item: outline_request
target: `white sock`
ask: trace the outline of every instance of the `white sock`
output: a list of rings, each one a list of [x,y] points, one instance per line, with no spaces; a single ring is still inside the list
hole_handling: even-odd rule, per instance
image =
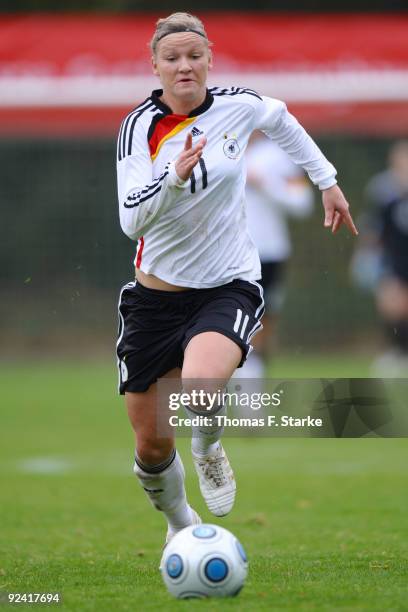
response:
[[[204,457],[215,453],[219,446],[219,441],[224,430],[223,426],[218,424],[216,419],[212,418],[215,415],[225,415],[226,413],[225,406],[221,406],[217,412],[208,417],[211,421],[211,424],[207,426],[192,426],[192,450],[195,455]],[[196,417],[198,413],[192,411],[186,407],[186,410],[190,418]],[[203,416],[208,416],[203,412]]]
[[[183,465],[179,455],[175,449],[174,452],[167,461],[155,466],[149,466],[142,463],[138,457],[136,457],[134,468],[134,472],[154,507],[165,515],[171,530],[178,531],[192,523],[192,511],[187,502],[184,481],[185,474]]]
[[[194,454],[201,457],[205,457],[214,454],[218,450],[219,444],[219,439],[215,442],[209,443],[207,438],[201,437],[196,437],[192,436],[192,443],[191,447]]]

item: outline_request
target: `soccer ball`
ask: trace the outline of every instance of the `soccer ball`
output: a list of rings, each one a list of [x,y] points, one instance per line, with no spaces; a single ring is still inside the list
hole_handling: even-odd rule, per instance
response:
[[[181,599],[190,598],[220,597],[234,596],[238,594],[242,588],[248,571],[247,557],[241,544],[231,532],[219,526],[210,524],[201,524],[187,527],[177,533],[166,547],[161,560],[160,567],[163,579],[170,593],[174,596]]]

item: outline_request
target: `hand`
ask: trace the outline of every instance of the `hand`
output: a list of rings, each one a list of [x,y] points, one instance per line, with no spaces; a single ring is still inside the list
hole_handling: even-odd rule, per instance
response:
[[[192,147],[192,136],[190,132],[188,132],[185,143],[184,149],[175,162],[175,169],[179,178],[185,181],[190,177],[194,167],[198,162],[202,155],[203,149],[207,141],[207,140],[204,136],[196,146]]]
[[[334,185],[328,189],[322,191],[322,200],[325,212],[324,227],[331,227],[332,233],[335,234],[343,223],[346,225],[351,233],[356,236],[358,235],[358,231],[349,212],[349,205],[338,185]]]

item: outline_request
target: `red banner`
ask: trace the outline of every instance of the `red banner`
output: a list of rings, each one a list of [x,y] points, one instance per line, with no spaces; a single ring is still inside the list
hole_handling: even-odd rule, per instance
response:
[[[249,86],[263,94],[284,99],[310,130],[318,131],[350,131],[364,133],[408,134],[408,15],[281,15],[250,13],[209,13],[200,15],[213,42],[214,65],[209,84]],[[147,14],[113,15],[23,15],[0,16],[0,132],[49,133],[113,133],[122,115],[147,96],[160,83],[151,75],[149,43],[158,15]]]

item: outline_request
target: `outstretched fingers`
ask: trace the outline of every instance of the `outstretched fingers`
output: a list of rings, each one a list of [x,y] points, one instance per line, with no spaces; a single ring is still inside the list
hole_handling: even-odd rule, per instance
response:
[[[327,227],[332,227],[333,222],[334,218],[334,209],[330,208],[332,209],[325,208],[325,212],[324,227],[329,228]]]
[[[189,131],[186,137],[184,148],[184,152],[185,151],[191,150],[192,146],[192,135]]]
[[[190,176],[194,167],[198,162],[203,153],[203,149],[207,141],[205,137],[200,140],[197,145],[193,146],[192,143],[192,136],[189,131],[186,138],[184,148],[176,161],[176,171],[181,180],[187,180]]]
[[[325,214],[324,222],[324,226],[328,228],[330,227],[333,234],[337,233],[343,222],[351,233],[356,236],[358,232],[351,215],[349,211],[349,205],[338,185],[335,185],[330,188],[323,191],[322,197]]]
[[[358,231],[348,210],[348,209],[340,211],[337,209],[334,213],[332,220],[331,229],[333,234],[337,233],[343,222],[351,233],[356,236],[358,235]]]
[[[332,233],[334,234],[337,232],[341,225],[343,220],[341,214],[337,211],[336,210],[333,217],[333,221],[331,226],[332,228]]]
[[[343,215],[342,220],[348,228],[352,234],[356,236],[358,235],[358,231],[355,225],[350,213],[348,209],[343,213]]]

